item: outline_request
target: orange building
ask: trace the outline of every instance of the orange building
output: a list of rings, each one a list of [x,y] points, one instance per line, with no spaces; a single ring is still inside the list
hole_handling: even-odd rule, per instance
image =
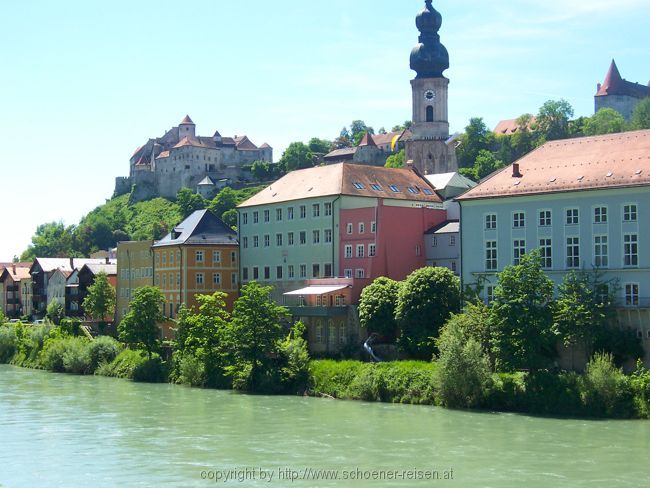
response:
[[[227,294],[226,302],[228,310],[232,310],[233,304],[238,295],[239,283],[239,246],[236,232],[208,210],[201,210],[195,212],[173,229],[173,231],[152,246],[154,256],[154,285],[160,288],[166,299],[164,315],[170,318],[176,318],[182,303],[189,308],[198,306],[195,295],[204,294],[211,294],[218,290]],[[170,336],[169,328],[171,324],[163,324],[163,332],[166,337]]]

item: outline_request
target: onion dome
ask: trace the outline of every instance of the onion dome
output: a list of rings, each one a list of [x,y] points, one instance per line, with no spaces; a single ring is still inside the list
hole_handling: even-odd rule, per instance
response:
[[[425,0],[425,8],[416,16],[416,26],[420,32],[419,43],[413,48],[410,58],[410,66],[417,74],[416,78],[423,78],[442,77],[443,71],[449,68],[449,56],[445,47],[441,44],[438,32],[442,23],[442,15],[432,7],[432,0]]]

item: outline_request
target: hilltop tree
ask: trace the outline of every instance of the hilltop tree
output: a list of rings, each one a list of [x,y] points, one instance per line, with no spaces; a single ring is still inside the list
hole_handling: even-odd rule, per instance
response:
[[[650,98],[646,98],[637,104],[631,118],[631,127],[637,130],[650,129]]]
[[[181,212],[183,220],[197,210],[205,209],[207,207],[208,203],[202,196],[188,188],[181,188],[178,192],[176,198],[176,202]]]
[[[353,120],[350,126],[350,135],[353,145],[356,146],[360,143],[363,136],[367,133],[374,135],[375,132],[373,128],[369,126],[367,126],[363,120]]]
[[[219,191],[219,192],[213,199],[208,206],[208,209],[221,218],[225,212],[236,208],[236,207],[239,202],[237,192],[229,187],[225,187]]]
[[[309,168],[314,166],[315,157],[314,155],[307,145],[301,142],[293,142],[288,147],[283,154],[279,162],[283,171],[287,172],[299,169]]]
[[[498,169],[502,168],[505,164],[500,160],[498,160],[491,151],[484,150],[480,150],[477,156],[473,167],[469,168],[461,168],[460,173],[465,176],[477,182],[481,179],[489,175]]]
[[[540,142],[569,138],[569,120],[574,116],[574,111],[571,105],[565,100],[560,100],[550,100],[544,103],[540,109],[536,119],[537,131],[541,137]]]
[[[616,133],[624,131],[626,124],[624,117],[612,108],[601,108],[598,112],[591,117],[587,118],[584,123],[583,128],[584,135],[591,136],[596,135]]]
[[[406,129],[410,129],[412,125],[412,121],[408,120],[403,123],[404,124],[398,125],[396,125],[392,127],[391,132],[395,132],[402,131]]]
[[[132,346],[139,348],[144,348],[147,352],[150,360],[152,357],[152,353],[159,348],[160,342],[160,328],[158,324],[165,320],[162,310],[165,304],[165,298],[159,288],[155,287],[142,287],[136,289],[132,300],[129,305],[129,310],[120,323],[118,328],[120,340]]]
[[[32,243],[25,252],[21,255],[21,261],[31,261],[37,257],[45,256],[50,257],[77,257],[82,255],[74,250],[74,226],[66,227],[61,221],[43,224],[38,226],[35,234],[32,238]]]
[[[333,143],[330,141],[314,137],[308,142],[308,146],[310,151],[315,154],[324,155],[330,152]]]
[[[343,127],[339,135],[335,140],[333,144],[336,149],[340,149],[350,147],[352,146],[352,141],[351,136],[347,128],[348,127]]]
[[[101,270],[96,276],[93,284],[88,287],[88,294],[84,300],[82,305],[84,312],[94,320],[104,322],[106,316],[112,316],[115,310],[116,298],[115,288],[109,283],[107,274]]]

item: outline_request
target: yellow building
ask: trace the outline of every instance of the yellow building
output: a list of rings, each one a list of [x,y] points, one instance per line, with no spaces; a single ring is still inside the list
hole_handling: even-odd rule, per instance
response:
[[[140,287],[153,285],[153,255],[151,247],[154,241],[146,240],[148,241],[127,241],[118,243],[117,252],[117,287],[116,292],[117,296],[115,318],[117,323],[119,323],[128,310],[129,302],[135,290]]]
[[[195,212],[182,222],[169,234],[153,245],[154,261],[154,285],[160,288],[166,299],[164,315],[170,318],[176,318],[181,304],[185,304],[189,308],[198,306],[195,295],[204,294],[211,294],[218,290],[227,294],[226,303],[230,311],[238,295],[239,283],[238,271],[239,263],[239,247],[236,232],[208,210],[201,210]],[[165,337],[170,337],[169,324],[164,324],[163,329]]]

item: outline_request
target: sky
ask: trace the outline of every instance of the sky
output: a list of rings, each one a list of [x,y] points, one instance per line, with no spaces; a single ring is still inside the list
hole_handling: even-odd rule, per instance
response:
[[[277,161],[289,143],[317,137],[333,140],[352,120],[361,119],[376,129],[400,124],[411,117],[409,53],[418,40],[414,20],[424,0],[330,0],[312,3],[301,0],[196,0],[189,2],[162,0],[73,0],[0,0],[2,14],[0,92],[0,177],[3,190],[0,211],[0,263],[25,250],[38,225],[52,220],[72,224],[112,195],[115,177],[128,175],[130,154],[149,138],[159,136],[189,114],[197,126],[197,135],[247,135],[255,144],[270,143]],[[444,16],[440,36],[450,55],[449,117],[452,132],[462,131],[471,117],[482,117],[491,129],[500,120],[536,112],[546,100],[563,98],[572,103],[576,116],[593,114],[593,96],[613,57],[625,79],[646,84],[650,78],[650,51],[647,38],[650,4],[649,0],[508,0],[434,0],[434,7]]]

